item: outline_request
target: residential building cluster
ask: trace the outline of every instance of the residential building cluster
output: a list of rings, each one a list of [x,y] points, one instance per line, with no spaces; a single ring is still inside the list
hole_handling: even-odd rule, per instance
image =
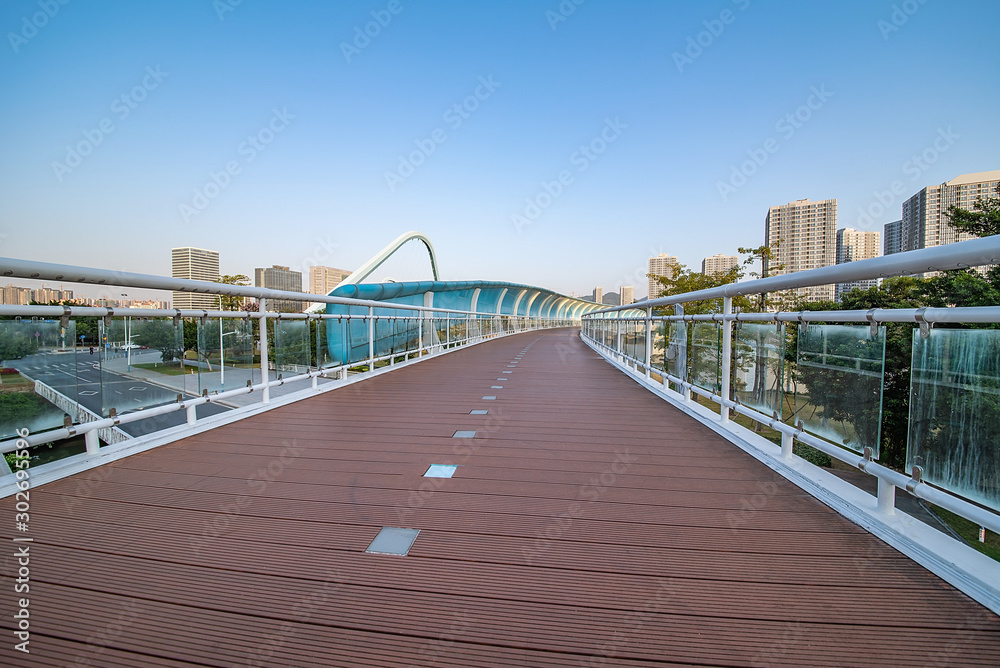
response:
[[[951,205],[971,211],[978,197],[993,197],[1000,178],[1000,170],[961,175],[940,185],[927,186],[902,203],[901,219],[884,225],[883,232],[837,227],[837,199],[814,200],[802,199],[769,208],[764,222],[764,241],[774,254],[762,267],[764,276],[780,275],[902,252],[953,243],[973,238],[968,234],[957,231],[949,223],[948,211]],[[841,301],[843,295],[855,288],[868,288],[878,284],[877,279],[796,289],[789,292],[808,301],[831,300]],[[649,298],[658,296],[661,285],[656,276],[672,277],[678,265],[677,257],[661,252],[657,257],[649,258]],[[703,259],[701,269],[705,275],[724,272],[740,263],[737,256],[719,254]]]
[[[9,284],[0,289],[0,304],[9,305],[50,304],[54,303],[93,307],[163,309],[170,308],[170,301],[131,299],[126,297],[121,299],[77,297],[72,290],[56,289],[43,286],[39,288],[31,288]]]
[[[171,250],[172,278],[217,282],[221,279],[219,252],[195,247],[180,247]],[[269,267],[254,268],[252,285],[268,289],[303,293],[303,273],[282,265],[273,265]],[[327,295],[350,275],[351,271],[325,266],[310,266],[308,293]],[[183,292],[173,292],[174,308],[214,310],[220,308],[219,296]],[[311,303],[292,300],[272,300],[267,308],[278,311],[300,312]],[[244,306],[249,307],[250,300],[244,300]]]

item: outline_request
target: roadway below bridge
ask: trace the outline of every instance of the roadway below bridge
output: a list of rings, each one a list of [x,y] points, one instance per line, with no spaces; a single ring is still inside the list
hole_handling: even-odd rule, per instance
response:
[[[119,415],[176,401],[178,393],[188,396],[198,396],[198,380],[195,373],[192,378],[150,373],[137,368],[129,371],[124,351],[101,357],[99,353],[89,354],[85,348],[79,348],[74,352],[45,351],[5,362],[5,366],[17,369],[27,377],[41,382],[80,404],[94,414],[106,417],[110,408],[114,407]],[[120,426],[123,431],[132,436],[139,436],[186,423],[184,411],[168,414]],[[133,351],[132,364],[151,364],[160,361],[160,352],[156,350]],[[198,407],[199,418],[227,411],[229,407],[214,402]]]

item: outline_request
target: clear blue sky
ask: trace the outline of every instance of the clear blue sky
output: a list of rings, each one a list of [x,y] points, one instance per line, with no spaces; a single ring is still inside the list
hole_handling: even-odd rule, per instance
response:
[[[350,270],[409,228],[424,232],[435,242],[443,278],[511,280],[579,294],[632,282],[645,295],[646,258],[667,251],[696,268],[704,256],[762,243],[766,208],[800,198],[839,198],[839,227],[859,227],[858,213],[898,179],[906,188],[883,213],[861,223],[873,230],[900,217],[900,201],[921,188],[966,173],[1000,168],[1000,4],[993,0],[782,2],[716,0],[712,2],[573,0],[274,2],[255,0],[108,1],[10,0],[0,8],[0,74],[5,101],[0,106],[0,255],[168,275],[170,247],[189,244],[221,251],[223,273],[252,273],[253,267],[280,264],[300,267],[314,257]],[[724,198],[718,184],[731,182],[733,167],[763,152],[768,159]],[[416,152],[417,167],[399,172],[400,157]],[[202,203],[194,195],[207,187],[215,197]],[[84,157],[66,156],[83,142]],[[908,162],[927,151],[929,163]],[[544,205],[527,212],[526,198]],[[601,154],[578,152],[591,143]],[[231,162],[236,174],[219,176]]]

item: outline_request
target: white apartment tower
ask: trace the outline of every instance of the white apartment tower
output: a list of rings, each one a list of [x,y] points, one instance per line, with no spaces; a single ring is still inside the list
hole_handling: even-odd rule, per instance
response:
[[[339,285],[351,272],[345,270],[323,266],[311,266],[309,270],[309,279],[310,283],[309,292],[313,294],[327,295]]]
[[[620,305],[626,305],[631,304],[635,302],[634,295],[634,286],[621,286],[620,291]]]
[[[861,231],[850,228],[843,228],[836,231],[837,244],[836,249],[836,264],[842,264],[854,261],[872,258],[879,256],[879,233],[875,231]],[[878,284],[878,279],[872,279],[836,284],[836,301],[840,302],[844,294],[855,288],[867,289]]]
[[[739,256],[718,254],[702,259],[701,273],[705,275],[713,275],[727,272],[739,264]]]
[[[767,275],[787,274],[836,264],[836,239],[837,199],[830,199],[814,202],[804,198],[784,205],[770,207],[765,222],[765,242],[775,253],[775,258],[770,262],[765,262],[764,271]],[[793,295],[804,297],[809,301],[830,300],[835,299],[835,286],[830,284],[790,290]]]
[[[902,252],[902,220],[884,224],[883,245],[883,255],[888,255]]]
[[[995,189],[1000,180],[1000,170],[965,174],[939,185],[925,187],[903,203],[900,252],[949,244],[974,238],[969,234],[957,231],[949,223],[948,210],[951,205],[972,211],[977,198],[995,196]]]
[[[215,251],[192,247],[171,248],[172,277],[185,279],[218,282],[220,278],[219,252]],[[220,299],[218,295],[199,294],[183,292],[173,292],[172,301],[172,307],[179,309],[195,309],[218,310],[220,306]]]
[[[648,289],[647,294],[649,299],[654,299],[659,296],[662,289],[662,284],[654,277],[659,276],[672,278],[677,270],[678,266],[678,258],[665,253],[660,253],[657,257],[649,258],[648,265]]]
[[[603,304],[603,287],[595,287],[594,292],[594,299],[595,303],[599,304]]]

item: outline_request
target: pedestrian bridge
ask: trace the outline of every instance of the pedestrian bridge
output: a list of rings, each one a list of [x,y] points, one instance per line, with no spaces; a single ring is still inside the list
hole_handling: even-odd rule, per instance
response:
[[[0,377],[10,391],[39,393],[61,408],[57,424],[40,421],[0,442],[7,468],[0,481],[9,548],[0,573],[7,596],[0,664],[29,666],[682,666],[999,665],[1000,655],[1000,565],[936,522],[923,504],[932,503],[992,532],[1000,530],[994,469],[966,465],[995,456],[996,439],[947,441],[958,429],[920,414],[924,386],[942,389],[931,405],[987,409],[996,383],[994,330],[947,329],[950,323],[1000,323],[1000,308],[739,314],[732,310],[733,294],[999,262],[1000,241],[987,239],[609,309],[517,284],[359,284],[356,293],[317,296],[0,259],[5,274],[228,294],[259,299],[257,311],[146,311],[55,306],[0,306],[5,347],[19,355]],[[883,465],[866,425],[870,408],[829,421],[771,408],[775,359],[784,359],[784,323],[799,327],[799,355],[829,386],[882,395],[878,348],[884,322],[914,322],[914,376],[920,378],[906,474]],[[197,334],[199,356],[173,376],[129,346],[89,352],[73,343],[93,315],[97,336],[125,342],[149,340],[163,364],[188,326]],[[269,299],[313,299],[329,306],[298,314],[268,312]],[[839,470],[821,469],[793,453],[793,443],[808,444],[840,462]],[[705,315],[667,314],[666,306],[721,298],[721,312]],[[988,351],[957,364],[946,343],[958,340],[961,350]],[[809,397],[813,417],[820,415],[836,392]],[[755,433],[754,424],[777,431],[780,445]],[[46,454],[52,446],[69,448],[60,459]],[[921,438],[927,424],[935,439],[931,449]],[[970,432],[991,433],[973,419]]]
[[[668,405],[607,363],[570,328],[518,334],[456,351],[268,411],[39,487],[31,495],[31,662],[4,643],[0,650],[6,665],[177,666],[393,666],[912,665],[997,665],[1000,661],[1000,618],[834,511],[693,418]],[[405,557],[366,551],[384,526],[419,530]],[[455,467],[451,478],[423,477],[434,464]],[[13,519],[14,499],[7,498],[3,510]]]

